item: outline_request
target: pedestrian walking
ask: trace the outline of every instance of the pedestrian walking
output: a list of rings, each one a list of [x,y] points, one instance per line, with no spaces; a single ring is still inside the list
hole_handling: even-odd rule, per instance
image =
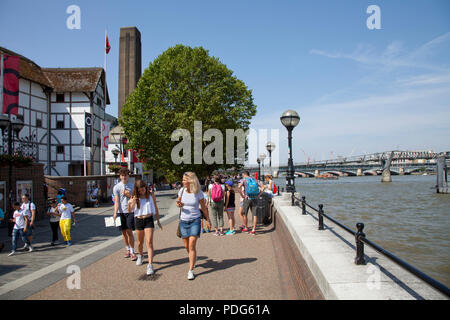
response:
[[[134,188],[133,184],[129,182],[129,172],[128,168],[122,168],[119,170],[120,182],[114,186],[113,190],[114,200],[114,212],[113,217],[115,222],[118,214],[120,216],[121,226],[119,227],[122,233],[122,239],[126,247],[126,251],[125,258],[131,258],[132,261],[136,261],[137,257],[134,252],[134,237],[133,232],[135,229],[134,213],[128,211],[128,202],[131,197],[133,188]]]
[[[28,223],[27,234],[26,234],[30,244],[32,245],[33,233],[34,225],[36,214],[36,207],[34,203],[30,201],[30,197],[29,194],[25,194],[21,197],[22,201],[21,208],[28,217]],[[23,249],[26,249],[27,245],[26,243]]]
[[[229,235],[234,235],[235,233],[235,220],[234,216],[235,208],[235,192],[232,187],[233,186],[233,182],[229,180],[225,182],[226,189],[225,200],[225,211],[226,211],[229,222],[229,230],[224,234]]]
[[[208,192],[209,197],[210,201],[210,209],[212,221],[213,228],[215,229],[215,235],[220,236],[224,235],[223,230],[224,223],[223,218],[224,204],[225,188],[221,181],[220,177],[216,176],[214,179],[214,183],[210,184]]]
[[[186,172],[183,176],[183,186],[179,191],[176,205],[181,209],[179,226],[182,240],[189,256],[189,263],[188,280],[192,280],[195,278],[194,271],[197,255],[196,247],[197,241],[200,236],[201,220],[201,215],[200,206],[209,221],[209,215],[207,207],[206,208],[204,197],[200,187],[199,181],[195,173],[191,172]]]
[[[17,246],[17,242],[19,235],[27,246],[23,248],[28,247],[28,251],[31,252],[33,251],[33,248],[27,237],[27,230],[29,227],[29,221],[28,223],[29,217],[22,208],[21,210],[21,204],[18,202],[14,202],[13,207],[14,211],[12,220],[10,219],[14,224],[12,235],[12,252],[7,256],[13,256],[16,252]]]
[[[201,224],[201,232],[204,233],[208,233],[212,230],[211,225],[209,220],[206,220],[206,215],[202,215]],[[205,201],[207,207],[209,204],[209,198],[206,185],[201,185],[201,187]],[[206,229],[205,231],[204,224],[206,224]]]
[[[56,241],[58,241],[58,233],[59,225],[61,214],[58,209],[58,205],[56,201],[57,200],[52,200],[48,209],[47,214],[50,218],[50,225],[52,233],[51,247],[52,246],[54,246]]]
[[[137,257],[136,265],[143,265],[143,254],[144,236],[148,252],[148,256],[147,275],[151,275],[154,274],[153,263],[154,249],[153,245],[154,223],[154,216],[159,226],[162,231],[162,226],[159,220],[159,211],[156,202],[155,194],[143,180],[137,180],[134,186],[131,199],[130,198],[128,208],[129,212],[134,212],[136,233],[139,253]]]
[[[242,212],[242,216],[244,224],[244,228],[242,228],[241,232],[247,232],[250,234],[255,235],[257,222],[257,200],[260,195],[263,191],[263,186],[257,181],[252,177],[251,178],[248,171],[243,171],[243,178],[238,187],[238,189],[243,199]],[[251,209],[253,217],[253,226],[252,231],[248,232],[248,221],[247,217],[249,208]]]
[[[67,196],[62,196],[60,205],[59,203],[57,207],[60,214],[61,214],[59,224],[62,236],[67,246],[72,246],[71,236],[71,232],[72,222],[74,226],[76,224],[74,208],[67,200]]]
[[[98,192],[99,190],[97,184],[93,185],[92,190],[90,196],[91,203],[92,202],[94,202],[93,207],[96,208],[99,206],[98,196]]]

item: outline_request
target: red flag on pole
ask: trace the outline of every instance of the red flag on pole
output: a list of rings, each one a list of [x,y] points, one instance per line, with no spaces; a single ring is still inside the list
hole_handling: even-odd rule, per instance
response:
[[[16,115],[18,114],[19,92],[19,75],[20,59],[18,56],[14,56],[4,55],[3,72],[3,101],[2,112],[5,114],[11,114]]]
[[[105,46],[106,54],[108,54],[111,48],[109,42],[108,36],[106,34],[106,42]]]

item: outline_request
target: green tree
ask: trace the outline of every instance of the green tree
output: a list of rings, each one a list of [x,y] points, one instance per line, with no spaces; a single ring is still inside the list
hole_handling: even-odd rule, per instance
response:
[[[214,169],[236,167],[238,165],[222,164],[194,164],[193,143],[191,164],[182,164],[176,165],[172,162],[171,155],[172,148],[179,142],[171,142],[171,136],[175,129],[181,128],[189,130],[193,142],[194,136],[194,121],[202,121],[203,132],[211,128],[220,129],[225,141],[226,129],[241,129],[245,131],[249,128],[250,120],[256,113],[256,106],[253,102],[252,92],[241,80],[237,79],[229,69],[215,57],[209,56],[208,51],[201,47],[193,48],[182,45],[177,45],[168,49],[155,59],[144,72],[138,83],[137,87],[128,97],[122,111],[122,116],[119,121],[128,139],[128,147],[141,150],[140,154],[149,166],[163,172],[172,177],[180,177],[182,173],[191,170],[200,175],[210,174]],[[202,150],[212,142],[203,142]],[[226,144],[224,140],[224,156]]]

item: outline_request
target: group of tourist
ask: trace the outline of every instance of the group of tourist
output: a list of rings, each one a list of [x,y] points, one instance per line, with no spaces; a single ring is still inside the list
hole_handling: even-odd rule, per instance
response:
[[[35,224],[36,210],[36,206],[30,199],[29,194],[24,194],[21,198],[22,202],[14,202],[12,206],[14,210],[12,217],[8,220],[13,226],[11,231],[12,243],[12,250],[8,256],[12,256],[16,254],[17,248],[17,244],[19,236],[25,244],[22,250],[27,250],[31,253],[34,249],[32,244],[33,240],[33,231]],[[52,233],[52,239],[51,244],[53,247],[58,239],[58,226],[67,246],[72,246],[70,232],[72,223],[75,224],[75,216],[73,207],[67,200],[67,196],[61,195],[58,199],[59,203],[55,200],[51,201],[47,214],[50,218],[50,225]]]
[[[226,234],[231,235],[236,233],[234,215],[236,204],[235,192],[233,188],[233,182],[229,180],[222,184],[222,179],[218,176],[214,178],[214,183],[202,187],[195,173],[187,172],[183,175],[182,186],[177,195],[176,206],[180,208],[179,221],[179,235],[189,256],[189,267],[187,279],[191,280],[195,279],[194,270],[197,254],[196,246],[202,230],[204,221],[210,228],[211,221],[217,235],[223,235],[223,213],[226,212],[228,216],[230,227]],[[113,188],[114,204],[114,221],[120,216],[122,236],[126,249],[124,257],[129,258],[139,266],[143,264],[143,253],[144,237],[148,252],[147,275],[154,275],[153,259],[154,255],[153,239],[155,218],[158,226],[162,229],[159,219],[159,212],[154,192],[143,180],[137,180],[134,185],[129,182],[129,170],[123,167],[119,172],[120,182]],[[239,213],[243,223],[240,228],[241,232],[246,232],[255,235],[257,222],[256,206],[259,195],[263,192],[272,193],[273,184],[271,176],[267,177],[267,185],[262,184],[250,176],[248,171],[244,171],[237,189],[241,197]],[[247,215],[250,208],[252,210],[253,218],[253,228],[249,232]],[[134,252],[135,242],[133,230],[136,230],[138,253]]]
[[[189,259],[189,268],[187,277],[190,281],[195,278],[194,271],[197,256],[196,245],[201,233],[209,232],[213,227],[217,236],[236,234],[234,216],[236,207],[239,207],[239,215],[242,221],[240,231],[255,235],[257,222],[257,200],[263,191],[272,194],[274,185],[271,176],[266,176],[267,185],[262,183],[250,176],[249,171],[244,171],[236,189],[233,188],[233,181],[219,176],[209,179],[201,180],[206,184],[202,185],[194,172],[186,172],[183,176],[182,185],[178,193],[176,205],[180,209],[179,220],[179,235],[187,251]],[[113,187],[114,206],[113,217],[114,221],[119,217],[122,236],[126,249],[125,258],[129,258],[139,266],[143,264],[143,248],[145,243],[147,248],[148,256],[147,275],[154,275],[153,261],[154,253],[153,240],[155,221],[162,231],[159,215],[159,211],[154,191],[144,180],[138,180],[133,184],[129,182],[129,171],[126,167],[119,170],[120,182]],[[14,203],[14,214],[11,220],[14,224],[12,236],[12,250],[9,256],[16,254],[18,236],[20,236],[26,245],[22,248],[33,252],[32,239],[32,230],[34,226],[36,207],[29,199],[29,195],[24,195],[21,202]],[[58,238],[58,226],[68,247],[71,243],[71,227],[75,222],[75,215],[73,207],[67,200],[66,195],[60,195],[57,200],[51,201],[48,213],[52,234],[51,246],[55,245]],[[249,232],[247,216],[250,208],[253,216],[252,230]],[[224,234],[224,211],[229,222],[229,230]],[[137,252],[134,251],[135,245],[134,230],[136,231],[137,245]],[[240,196],[241,200],[237,206],[236,191]]]

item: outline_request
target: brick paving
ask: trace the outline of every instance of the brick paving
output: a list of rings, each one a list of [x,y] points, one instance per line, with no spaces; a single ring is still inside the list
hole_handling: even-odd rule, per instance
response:
[[[295,286],[294,282],[287,278],[282,278],[284,273],[280,271],[280,265],[285,265],[287,261],[278,261],[280,255],[276,255],[274,231],[273,225],[265,226],[258,226],[256,236],[239,232],[231,236],[216,236],[212,233],[202,234],[197,245],[197,264],[195,270],[196,280],[187,280],[187,273],[189,266],[187,252],[181,239],[176,237],[177,220],[162,225],[164,230],[155,229],[154,240],[155,253],[154,262],[155,276],[146,276],[147,259],[145,245],[144,250],[145,257],[143,266],[136,266],[135,262],[124,257],[124,248],[98,259],[81,269],[81,288],[69,290],[66,285],[68,273],[50,284],[23,297],[32,300],[47,299],[82,300],[123,299],[216,300],[266,300],[298,299],[295,295],[287,294],[289,287]],[[48,247],[43,235],[49,236],[44,229],[38,235],[37,251],[32,253],[24,253],[15,257],[6,257],[8,250],[0,254],[0,268],[10,268],[0,273],[0,289],[3,284],[77,253],[100,244],[119,235],[118,231],[113,228],[104,228],[103,217],[112,214],[112,208],[100,208],[96,209],[83,209],[79,214],[80,219],[73,235],[75,245],[68,248],[61,246],[54,248]],[[161,213],[174,217],[178,215],[177,208],[170,205],[175,201],[169,196],[158,198]],[[236,211],[236,227],[241,222]],[[229,221],[225,219],[225,228]],[[12,294],[8,298],[15,298]]]

